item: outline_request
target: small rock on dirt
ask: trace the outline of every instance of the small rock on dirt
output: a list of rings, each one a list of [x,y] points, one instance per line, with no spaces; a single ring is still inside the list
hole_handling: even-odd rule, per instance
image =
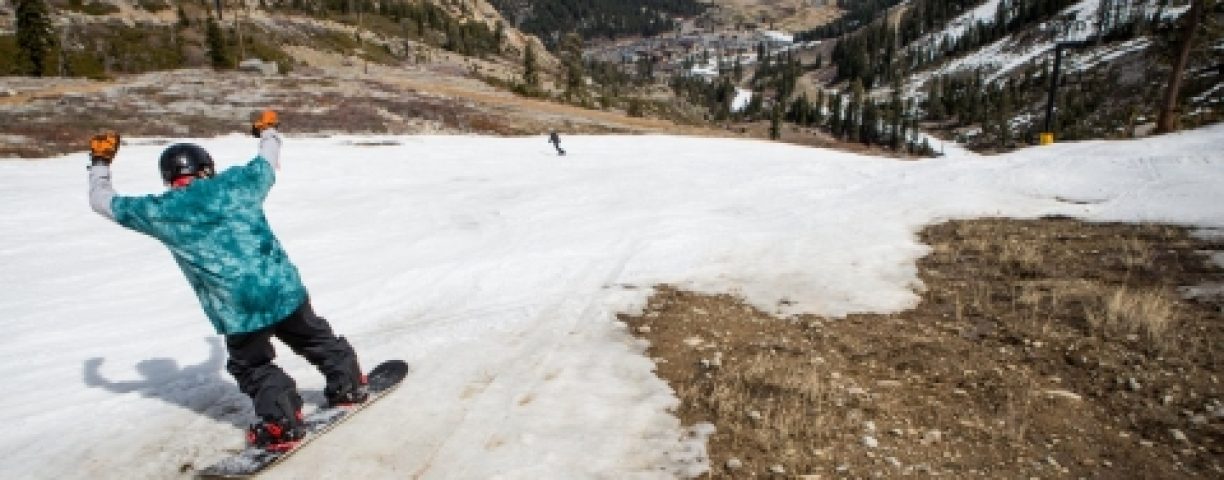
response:
[[[1057,389],[1049,389],[1044,392],[1047,397],[1055,399],[1062,399],[1074,401],[1081,401],[1082,397],[1078,394],[1067,390]]]

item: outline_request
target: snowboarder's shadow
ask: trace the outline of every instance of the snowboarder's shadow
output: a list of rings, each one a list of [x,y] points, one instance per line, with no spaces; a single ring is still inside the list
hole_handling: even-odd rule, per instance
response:
[[[144,378],[139,380],[112,381],[103,376],[101,367],[105,360],[99,356],[85,360],[83,367],[83,378],[86,386],[105,389],[122,395],[135,392],[145,397],[161,400],[215,420],[244,428],[255,418],[249,398],[242,394],[224,371],[225,359],[225,350],[219,337],[208,338],[210,346],[209,358],[199,364],[180,367],[174,358],[153,358],[138,362],[134,367]],[[301,396],[308,398],[316,395],[322,398],[322,392],[304,392]]]

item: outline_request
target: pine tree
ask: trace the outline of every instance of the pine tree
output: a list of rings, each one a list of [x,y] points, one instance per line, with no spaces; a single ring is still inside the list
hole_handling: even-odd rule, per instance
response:
[[[937,121],[941,121],[945,118],[946,114],[943,96],[942,79],[938,76],[934,81],[930,82],[930,89],[927,96],[927,118]]]
[[[505,27],[503,22],[498,21],[495,27],[494,36],[495,46],[494,51],[498,54],[502,54],[502,46],[506,38]]]
[[[1012,91],[1012,86],[1010,80],[1001,91],[998,108],[999,112],[999,139],[1000,147],[1007,148],[1011,146],[1013,139],[1013,133],[1011,127],[1012,112],[1014,103]]]
[[[538,61],[533,42],[528,41],[525,50],[523,64],[524,68],[523,81],[529,89],[534,91],[540,87],[540,81],[538,69]]]
[[[48,5],[42,0],[17,0],[16,11],[16,33],[18,49],[18,64],[24,67],[24,72],[31,76],[41,77],[49,66],[51,51],[55,43]]]
[[[851,96],[843,124],[843,129],[847,135],[847,139],[851,141],[856,141],[860,140],[863,109],[863,102],[865,94],[865,90],[862,81],[855,79],[851,86]]]
[[[563,95],[567,100],[571,100],[575,97],[581,97],[584,91],[585,81],[585,74],[582,59],[582,39],[575,33],[567,33],[563,39],[560,46],[563,66],[563,75],[565,83]]]
[[[652,83],[655,77],[654,72],[654,62],[649,56],[638,59],[636,66],[637,74],[640,81],[644,83]]]
[[[825,102],[824,94],[823,90],[817,90],[817,97],[814,103],[813,102],[810,123],[819,125],[823,119],[824,102]]]
[[[835,137],[840,138],[842,137],[843,122],[842,101],[842,95],[839,93],[834,93],[830,102],[829,124],[829,128],[831,132]]]
[[[859,130],[859,140],[866,145],[879,144],[878,109],[874,101],[868,98],[864,100],[862,119]]]
[[[213,68],[218,69],[230,68],[231,64],[227,50],[224,37],[220,27],[214,18],[210,16],[207,21],[206,34],[207,38],[208,52]]]
[[[805,92],[792,102],[788,118],[797,125],[807,125],[809,121],[811,106]]]
[[[782,110],[781,103],[776,101],[771,113],[769,133],[771,140],[779,140],[781,137],[781,130]]]
[[[903,116],[902,84],[899,76],[894,76],[892,82],[892,90],[888,107],[888,135],[887,140],[891,149],[895,151],[900,150],[902,142]]]
[[[182,3],[178,3],[176,11],[178,26],[181,28],[185,28],[190,26],[190,19],[187,15],[183,7]]]

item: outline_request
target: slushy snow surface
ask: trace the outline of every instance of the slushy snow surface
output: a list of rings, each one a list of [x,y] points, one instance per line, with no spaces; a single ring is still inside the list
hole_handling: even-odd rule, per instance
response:
[[[1062,214],[1103,221],[1158,221],[1224,227],[1224,127],[1212,128],[1144,140],[1062,144],[988,158],[966,154],[925,161],[902,161],[760,141],[654,136],[568,136],[563,142],[570,155],[558,158],[543,138],[491,138],[466,136],[287,138],[282,169],[266,206],[267,215],[310,289],[315,308],[352,342],[368,367],[391,357],[406,359],[414,368],[398,391],[267,474],[266,478],[419,478],[434,479],[653,478],[700,472],[708,427],[686,432],[669,410],[678,402],[614,314],[641,309],[652,285],[665,282],[703,291],[738,293],[771,312],[836,314],[903,310],[916,302],[916,260],[928,250],[915,236],[923,226],[953,218]],[[0,160],[0,373],[7,387],[0,397],[0,478],[175,478],[239,449],[251,409],[224,370],[224,351],[168,253],[156,241],[113,224],[88,209],[84,154],[34,161]],[[128,195],[160,191],[154,160],[165,144],[138,139],[125,144],[113,171],[117,190]],[[246,162],[255,153],[255,139],[234,136],[199,140],[224,165]],[[307,401],[319,403],[323,381],[310,365],[281,347],[280,364],[297,379]]]

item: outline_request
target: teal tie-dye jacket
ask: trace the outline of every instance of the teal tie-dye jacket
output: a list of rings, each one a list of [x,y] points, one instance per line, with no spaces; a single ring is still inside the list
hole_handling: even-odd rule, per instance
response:
[[[110,204],[115,220],[125,227],[152,236],[167,246],[195,292],[203,309],[220,334],[247,333],[267,327],[289,316],[306,299],[306,290],[296,269],[272,231],[265,217],[263,203],[276,178],[272,165],[260,155],[244,166],[231,167],[209,179],[197,179],[186,187],[148,196],[115,196]]]

